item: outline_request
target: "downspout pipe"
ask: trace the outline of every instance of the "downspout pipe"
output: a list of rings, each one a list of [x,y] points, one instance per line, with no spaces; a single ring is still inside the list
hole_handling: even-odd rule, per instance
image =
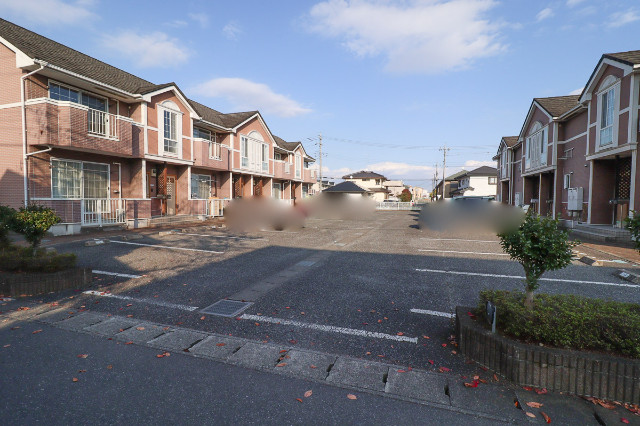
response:
[[[25,75],[21,76],[21,82],[20,86],[21,90],[21,101],[22,129],[23,157],[23,175],[24,197],[24,206],[28,207],[28,176],[27,165],[28,161],[26,127],[26,110],[25,87],[25,79],[34,74],[39,72],[47,66],[47,64],[41,64],[40,68],[33,71]]]

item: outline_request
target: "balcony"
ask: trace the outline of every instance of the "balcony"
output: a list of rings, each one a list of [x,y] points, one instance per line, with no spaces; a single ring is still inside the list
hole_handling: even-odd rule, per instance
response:
[[[133,125],[133,121],[128,118],[88,108],[85,106],[68,102],[59,102],[48,100],[43,100],[35,103],[31,103],[26,106],[27,142],[31,145],[48,145],[62,148],[66,147],[78,150],[102,153],[112,155],[130,157],[139,157],[143,152],[141,132],[140,128]]]
[[[303,170],[302,180],[307,183],[315,183],[316,181],[316,173],[315,169],[311,169],[305,168]]]
[[[196,138],[194,141],[194,167],[202,167],[211,168],[219,170],[230,170],[230,151],[228,146],[206,140],[207,139]]]
[[[292,166],[290,163],[280,160],[274,160],[274,178],[279,179],[287,180],[292,178],[291,170]]]

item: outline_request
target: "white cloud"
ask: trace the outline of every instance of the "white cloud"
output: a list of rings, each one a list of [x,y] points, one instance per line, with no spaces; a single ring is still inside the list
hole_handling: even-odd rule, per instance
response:
[[[584,89],[584,87],[580,87],[582,88],[576,89],[574,90],[569,93],[569,95],[580,95]]]
[[[27,20],[44,24],[54,25],[78,23],[96,16],[88,8],[94,5],[94,1],[82,0],[72,2],[60,0],[0,0],[0,10],[3,15],[10,14],[17,15]]]
[[[390,161],[377,163],[366,165],[366,170],[371,170],[384,175],[389,179],[431,179],[434,175],[435,170],[434,166],[422,165],[413,165],[401,162],[391,162]]]
[[[539,22],[554,16],[554,11],[550,8],[546,8],[541,10],[536,16],[536,20]]]
[[[466,160],[464,164],[464,169],[468,170],[472,170],[483,166],[496,167],[496,162],[494,161],[486,161],[470,160]]]
[[[241,33],[243,32],[241,28],[236,22],[233,21],[228,23],[223,27],[222,31],[226,38],[230,39],[231,40],[236,40]]]
[[[116,34],[103,36],[102,41],[102,45],[106,48],[117,52],[133,60],[136,65],[142,67],[168,67],[177,65],[186,61],[190,55],[190,51],[186,48],[180,45],[178,40],[170,38],[167,34],[160,32],[155,32],[147,34],[140,34],[130,30],[126,30]]]
[[[209,21],[209,16],[203,13],[189,13],[188,15],[190,19],[191,19],[196,22],[203,28],[204,28],[208,27]]]
[[[281,117],[293,117],[311,112],[311,109],[305,108],[297,102],[284,95],[276,93],[266,84],[257,83],[241,78],[215,78],[199,85],[192,90],[199,95],[210,97],[221,97],[227,99],[233,106],[236,110],[252,110],[257,109],[264,113],[269,113]]]
[[[636,21],[640,20],[640,15],[636,9],[630,9],[625,12],[617,12],[611,15],[610,15],[607,26],[613,28],[617,28]]]
[[[468,66],[476,59],[495,55],[505,50],[506,46],[499,41],[498,29],[504,25],[491,21],[484,15],[498,3],[494,0],[452,0],[446,1],[424,0],[409,0],[393,3],[387,0],[327,0],[313,6],[308,15],[308,30],[330,37],[342,39],[346,48],[360,56],[386,56],[386,71],[402,73],[435,73]]]
[[[187,26],[188,24],[189,23],[183,20],[175,20],[166,24],[167,26],[175,28],[182,28]]]
[[[567,0],[566,5],[569,7],[573,7],[585,1],[583,0]]]

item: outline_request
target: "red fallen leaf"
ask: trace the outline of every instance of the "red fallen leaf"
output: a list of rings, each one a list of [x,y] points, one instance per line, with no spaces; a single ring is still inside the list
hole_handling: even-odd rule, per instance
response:
[[[368,325],[368,323],[367,322],[363,322],[362,325]]]
[[[169,329],[169,327],[163,327],[164,332],[165,331]]]
[[[238,317],[234,318],[237,320],[241,320],[243,318]]]
[[[296,398],[296,402],[297,401],[301,403],[304,401],[300,398]]]
[[[542,403],[534,402],[527,402],[526,405],[532,408],[540,408],[544,405]]]
[[[368,353],[367,351],[365,355],[371,355],[371,352],[368,351]]]
[[[283,362],[278,364],[277,363],[276,367],[282,367],[287,365],[287,363]]]
[[[454,355],[458,354],[457,353],[457,351],[453,350],[450,352]]]
[[[291,344],[296,344],[297,342],[298,341],[293,339],[289,341]]]
[[[488,369],[489,368],[485,367],[480,366],[479,368],[484,371],[488,371]]]
[[[318,367],[314,365],[310,365],[311,370],[312,369],[316,369]]]
[[[130,345],[134,343],[131,341],[129,341],[124,344],[126,345]]]
[[[291,308],[287,306],[286,308],[285,306],[285,309],[289,309]]]
[[[21,311],[29,310],[31,308],[29,307],[20,307],[16,310]]]
[[[177,322],[176,325],[181,325],[184,323],[182,322]]]
[[[33,331],[32,334],[36,334],[42,332],[42,330],[40,329]]]
[[[533,391],[533,388],[532,387],[524,386],[522,388],[527,391]]]
[[[421,336],[425,339],[430,339],[430,337],[425,335]]]
[[[551,423],[551,419],[545,412],[541,411],[540,412],[540,413],[544,419],[546,423]]]
[[[442,343],[441,345],[442,347],[446,347],[448,345],[446,343]]]
[[[452,371],[449,368],[445,367],[440,367],[439,370],[441,372],[447,372]]]
[[[304,393],[304,397],[307,398],[313,395],[311,394],[313,393],[312,390],[309,390]]]
[[[218,343],[215,345],[221,347],[227,345],[224,343]]]
[[[530,412],[525,412],[525,414],[529,417],[534,418],[537,416],[534,413]]]
[[[145,329],[144,327],[136,327],[137,330],[141,331]]]
[[[73,382],[78,382],[78,378],[74,377],[72,379]]]
[[[279,353],[285,353],[288,351],[286,350],[282,349],[284,350],[280,350]]]
[[[493,376],[494,381],[498,382],[499,380],[497,375],[495,373]]]
[[[2,347],[6,348],[12,346],[9,344],[7,344]]]
[[[396,371],[399,373],[406,373],[406,371],[401,369]]]
[[[126,316],[129,318],[134,317],[132,316],[134,315],[130,314]]]
[[[205,316],[204,315],[199,319],[201,320],[205,320]]]
[[[260,326],[260,323],[256,322],[255,323],[254,322],[255,326]]]
[[[107,365],[107,367],[106,368],[110,370],[114,368],[113,367],[112,365]]]
[[[347,394],[347,398],[351,400],[357,400],[357,397],[355,395],[351,394]]]
[[[545,388],[541,388],[543,389],[534,389],[536,393],[540,395],[548,393],[547,389]]]
[[[619,420],[623,423],[628,424],[630,423],[629,420],[623,417]]]
[[[480,383],[486,384],[488,383],[487,380],[481,378],[479,379],[478,379]]]
[[[384,355],[380,355],[380,354],[376,356],[383,358],[386,356]]]
[[[170,353],[166,351],[161,354],[157,354],[156,357],[158,358],[169,357],[170,355]]]
[[[305,312],[300,312],[301,315],[305,315]]]
[[[79,358],[87,358],[88,356],[88,354],[80,354],[76,356]]]
[[[384,317],[383,316],[384,320],[388,320],[388,317]]]
[[[402,336],[405,334],[402,332],[398,332],[397,334],[398,336]]]
[[[132,304],[127,304],[126,307],[128,307],[132,306]]]
[[[472,318],[476,317],[474,316],[476,315],[471,312],[467,312],[467,315],[471,317]]]
[[[382,320],[380,319],[376,322],[381,323],[382,323]]]
[[[477,380],[473,380],[471,383],[465,382],[464,385],[465,387],[472,388],[477,388],[479,382]]]
[[[428,362],[432,365],[434,365],[434,361],[432,360],[428,360]]]

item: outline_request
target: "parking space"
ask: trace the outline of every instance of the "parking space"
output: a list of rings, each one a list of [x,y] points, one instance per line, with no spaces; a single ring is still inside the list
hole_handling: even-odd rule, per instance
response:
[[[412,212],[380,212],[365,220],[309,220],[305,228],[283,232],[266,230],[243,234],[234,234],[204,226],[190,228],[185,232],[146,232],[143,237],[133,240],[112,237],[108,243],[87,248],[82,241],[58,245],[59,250],[76,251],[81,266],[91,267],[100,278],[95,289],[58,301],[71,308],[87,307],[91,310],[265,342],[293,345],[305,349],[431,369],[445,368],[462,373],[470,373],[474,367],[465,363],[451,343],[453,311],[457,305],[472,306],[477,303],[478,292],[484,288],[523,289],[522,268],[502,253],[498,239],[493,235],[449,232],[434,232],[416,227],[416,214]],[[640,287],[616,277],[612,267],[592,267],[578,262],[563,270],[544,274],[540,291],[640,302]],[[233,317],[217,315],[202,310],[224,299],[251,302]]]

